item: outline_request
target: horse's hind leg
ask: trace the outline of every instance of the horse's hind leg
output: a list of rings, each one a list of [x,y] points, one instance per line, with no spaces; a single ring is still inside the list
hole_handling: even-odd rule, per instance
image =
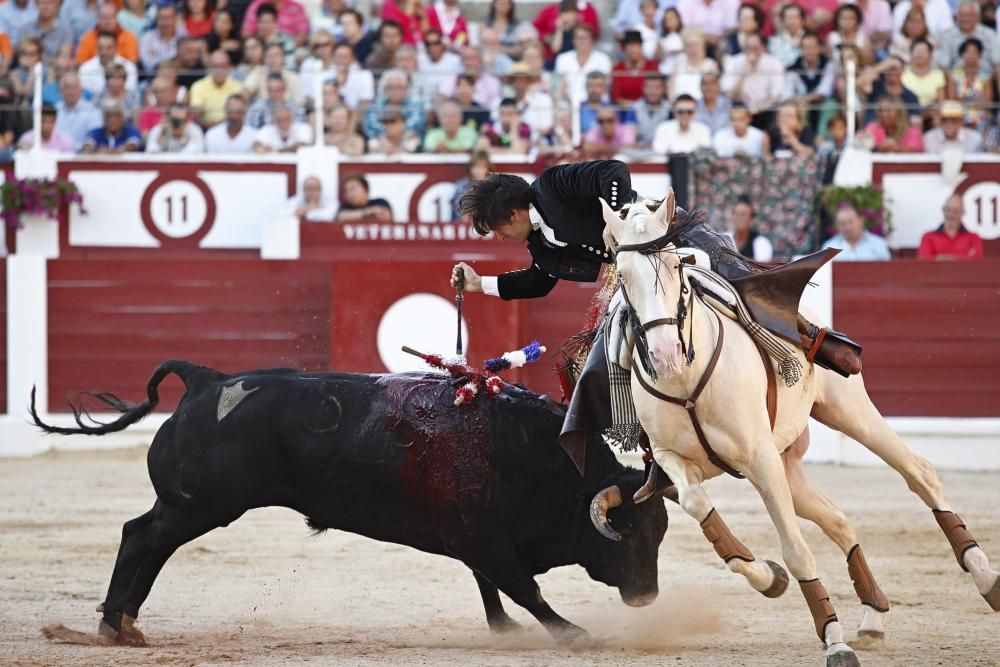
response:
[[[148,595],[157,575],[169,557],[182,545],[238,517],[240,513],[235,513],[222,518],[218,515],[169,506],[158,500],[149,512],[125,524],[123,528],[123,538],[106,599],[99,608],[102,614],[99,632],[121,643],[143,645],[146,640],[134,624],[140,608]]]
[[[878,585],[866,562],[855,532],[841,507],[814,487],[807,477],[802,461],[809,444],[809,431],[806,430],[793,445],[783,452],[782,457],[795,509],[797,515],[818,525],[829,539],[841,549],[847,559],[849,573],[863,608],[863,618],[858,631],[858,640],[854,648],[876,649],[884,647],[884,616],[889,610],[889,601]]]
[[[962,569],[970,573],[978,590],[994,611],[1000,611],[1000,574],[992,569],[985,553],[978,545],[962,520],[952,511],[943,488],[933,467],[929,462],[913,453],[879,413],[868,396],[860,375],[844,379],[825,371],[823,389],[812,411],[812,417],[858,441],[902,475],[911,491],[917,494],[932,511],[936,520],[947,538]]]

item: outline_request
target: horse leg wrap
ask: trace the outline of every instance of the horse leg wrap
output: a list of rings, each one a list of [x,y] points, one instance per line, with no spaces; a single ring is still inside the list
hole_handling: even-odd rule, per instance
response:
[[[806,581],[799,580],[799,584],[813,618],[817,634],[820,640],[825,644],[825,629],[828,624],[839,621],[829,598],[829,594],[818,578]]]
[[[701,525],[704,535],[711,543],[717,554],[726,562],[736,558],[750,563],[756,559],[746,546],[741,543],[732,533],[717,511],[713,508]]]
[[[862,603],[880,612],[888,612],[890,606],[888,600],[876,582],[868,566],[860,545],[854,545],[850,551],[847,559],[848,571],[858,597]]]
[[[934,516],[949,542],[953,550],[958,563],[963,570],[969,572],[963,561],[964,554],[967,550],[979,546],[963,522],[953,511],[939,510],[933,510]]]

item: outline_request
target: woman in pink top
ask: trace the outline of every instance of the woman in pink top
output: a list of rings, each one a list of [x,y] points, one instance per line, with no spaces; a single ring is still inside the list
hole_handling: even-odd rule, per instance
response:
[[[910,124],[906,112],[905,106],[900,98],[882,97],[876,104],[876,120],[865,127],[864,132],[870,139],[872,143],[872,150],[878,152],[923,152],[923,137],[919,127]]]

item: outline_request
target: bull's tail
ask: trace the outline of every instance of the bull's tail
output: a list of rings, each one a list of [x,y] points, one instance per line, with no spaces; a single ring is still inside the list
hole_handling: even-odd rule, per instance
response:
[[[123,400],[114,394],[106,392],[81,392],[82,397],[90,397],[120,413],[120,417],[112,422],[104,423],[94,420],[81,402],[77,405],[68,403],[78,427],[59,427],[44,423],[39,417],[36,407],[36,389],[32,387],[29,409],[29,413],[35,425],[47,433],[68,435],[73,434],[100,435],[121,431],[149,415],[159,402],[158,385],[171,373],[176,374],[184,383],[189,391],[196,379],[204,379],[204,373],[212,374],[213,378],[222,374],[186,361],[170,360],[159,365],[148,380],[146,388],[147,400],[137,405]],[[84,423],[84,419],[89,420],[90,424]]]

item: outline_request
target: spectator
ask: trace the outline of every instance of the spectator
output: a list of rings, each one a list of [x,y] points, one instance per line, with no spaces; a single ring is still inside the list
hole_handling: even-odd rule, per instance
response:
[[[863,222],[856,209],[848,203],[842,203],[836,214],[836,226],[838,233],[823,244],[823,249],[830,248],[838,248],[842,251],[833,259],[839,261],[886,261],[890,259],[890,253],[887,243],[883,238],[865,230]]]
[[[723,128],[728,126],[730,112],[733,102],[726,96],[720,94],[720,82],[717,74],[706,74],[701,77],[700,89],[701,94],[697,104],[695,120],[708,126],[713,134]]]
[[[621,0],[615,4],[615,14],[611,22],[614,38],[619,41],[626,30],[635,29],[642,31],[638,26],[646,22],[646,0]],[[665,0],[654,0],[652,15],[654,31],[660,31],[657,26],[667,5],[673,5]],[[655,57],[651,55],[647,57]]]
[[[688,95],[697,100],[701,98],[700,82],[703,75],[708,74],[719,74],[718,63],[707,56],[704,38],[700,32],[687,27],[682,34],[684,45],[684,52],[677,57],[672,68],[665,67],[666,61],[661,65],[660,71],[669,77],[668,82],[668,96],[671,101],[675,101],[680,95]]]
[[[713,137],[713,148],[719,157],[727,158],[736,156],[758,158],[769,153],[768,139],[767,134],[751,125],[751,115],[748,109],[741,103],[735,103],[730,111],[730,126],[718,130]]]
[[[552,97],[539,90],[539,72],[534,70],[524,63],[515,63],[511,69],[506,80],[513,92],[513,98],[518,112],[532,130],[532,135],[538,137],[546,134],[551,131],[554,121],[554,108]]]
[[[775,124],[770,128],[769,137],[771,152],[774,157],[784,158],[796,156],[808,156],[814,153],[815,134],[811,128],[803,124],[803,114],[800,106],[795,101],[785,101],[778,107]]]
[[[292,198],[291,203],[294,215],[300,219],[312,222],[328,222],[334,220],[336,213],[336,206],[323,195],[321,180],[314,176],[308,176],[303,181],[301,195]]]
[[[866,73],[858,78],[858,85],[861,92],[867,93],[869,107],[865,114],[865,123],[872,122],[875,118],[874,106],[880,100],[887,97],[901,100],[911,121],[918,124],[921,120],[921,111],[919,98],[914,92],[906,88],[902,81],[904,61],[890,55],[877,65],[868,69]],[[879,77],[872,81],[874,75]]]
[[[245,154],[253,152],[257,132],[246,123],[247,104],[245,99],[240,95],[232,95],[225,102],[225,120],[209,129],[204,135],[205,153],[222,154]]]
[[[468,74],[461,74],[458,80],[458,86],[452,99],[462,110],[462,124],[470,126],[478,132],[483,124],[490,122],[491,112],[474,100],[475,78]]]
[[[668,8],[663,12],[660,27],[660,35],[658,45],[658,54],[661,59],[660,71],[666,73],[675,71],[678,59],[685,50],[685,43],[683,37],[683,24],[679,12],[674,8]]]
[[[722,57],[736,55],[742,53],[747,36],[752,34],[761,35],[764,19],[764,12],[759,6],[745,3],[739,6],[737,12],[737,27],[736,31],[728,33],[720,46]]]
[[[368,56],[363,62],[366,69],[379,73],[391,67],[395,60],[396,52],[404,42],[404,35],[402,26],[394,20],[383,20],[378,30],[376,42]]]
[[[386,0],[382,3],[381,16],[383,23],[390,21],[400,26],[402,35],[402,43],[413,45],[419,45],[422,41],[424,32],[432,27],[429,19],[427,10],[422,0]]]
[[[41,42],[38,38],[26,37],[18,44],[17,53],[17,67],[10,73],[14,91],[18,99],[29,102],[33,99],[35,86],[34,67],[42,58],[42,47]],[[43,64],[43,77],[47,72],[47,68]]]
[[[975,130],[963,126],[963,120],[964,112],[961,103],[956,101],[946,101],[941,104],[940,117],[940,126],[929,131],[924,136],[924,147],[926,152],[939,155],[947,151],[957,151],[963,153],[978,153],[983,151],[983,136]]]
[[[862,57],[861,64],[867,64],[873,61],[871,43],[861,28],[864,18],[861,10],[856,4],[841,4],[837,9],[834,15],[834,30],[827,36],[827,52],[834,53],[843,46],[852,46],[859,50]]]
[[[420,103],[426,112],[433,109],[438,85],[418,71],[418,56],[417,49],[410,45],[403,45],[397,50],[393,68],[399,69],[406,73],[409,79],[411,95]]]
[[[178,30],[178,20],[176,7],[171,3],[157,5],[155,26],[144,33],[140,40],[139,48],[141,64],[146,71],[154,71],[161,62],[172,59],[177,55],[177,45],[180,34]]]
[[[967,38],[960,47],[961,63],[951,70],[948,85],[948,98],[961,101],[965,108],[965,124],[976,129],[981,133],[986,129],[989,121],[991,103],[993,99],[992,73],[984,73],[981,67],[983,51],[983,44],[978,38]]]
[[[518,28],[532,26],[518,21],[516,14],[516,8],[514,0],[491,0],[487,16],[484,22],[484,26],[492,28],[498,36],[501,45],[507,55],[514,59],[520,59],[522,52],[517,37]]]
[[[694,98],[688,95],[682,95],[674,102],[673,107],[675,119],[660,124],[657,128],[653,140],[652,147],[655,152],[661,154],[672,154],[689,153],[699,149],[711,147],[711,132],[708,126],[695,120],[696,104]]]
[[[341,42],[351,46],[354,52],[354,60],[360,63],[365,63],[372,52],[374,45],[374,37],[364,28],[364,21],[360,13],[353,9],[345,9],[339,16],[340,24],[343,31],[343,38]],[[402,35],[396,29],[400,40]]]
[[[720,44],[728,33],[736,30],[739,6],[739,0],[678,0],[677,8],[685,26],[700,31],[706,42],[713,46]]]
[[[463,67],[462,74],[473,78],[474,82],[473,98],[477,104],[486,109],[492,109],[501,99],[501,85],[499,79],[485,70],[480,51],[473,47],[465,47],[461,53],[461,58]],[[454,97],[461,75],[443,81],[439,89],[440,99],[446,99]]]
[[[431,29],[424,36],[424,50],[418,54],[418,71],[425,77],[435,90],[444,82],[461,73],[464,67],[461,59],[457,54],[446,49],[440,31]]]
[[[258,153],[294,153],[302,146],[313,142],[313,132],[308,124],[295,120],[295,112],[288,102],[278,102],[273,111],[273,122],[266,125],[258,131],[254,145],[254,151]]]
[[[60,0],[36,0],[37,17],[35,22],[25,27],[21,33],[24,37],[33,37],[39,39],[42,45],[42,57],[45,62],[51,62],[61,54],[71,54],[74,41],[73,29],[59,19]]]
[[[236,25],[231,13],[225,10],[219,10],[215,12],[211,31],[205,39],[206,50],[210,54],[218,50],[224,51],[229,60],[230,67],[234,68],[241,64],[243,57],[243,46],[236,32]]]
[[[430,153],[469,153],[475,147],[478,137],[477,131],[468,125],[462,125],[462,112],[459,106],[453,102],[446,102],[441,107],[438,115],[440,127],[429,130],[424,137],[424,151]]]
[[[513,60],[506,54],[500,42],[498,33],[490,27],[482,26],[478,32],[478,47],[483,63],[484,71],[498,77],[506,76],[513,64]]]
[[[966,229],[963,224],[964,208],[962,197],[958,195],[952,195],[946,201],[943,207],[944,222],[935,230],[926,232],[922,237],[917,254],[919,260],[954,261],[982,260],[984,252],[983,241],[977,234]]]
[[[75,153],[77,149],[76,143],[72,137],[61,132],[56,129],[57,111],[53,105],[45,104],[41,112],[41,145],[43,149],[61,153]],[[32,148],[35,142],[34,129],[30,129],[18,139],[18,149],[25,150]]]
[[[780,11],[780,31],[768,41],[768,47],[770,54],[776,58],[785,68],[794,70],[796,64],[801,57],[801,43],[803,39],[808,33],[805,28],[805,15],[801,6],[793,3],[783,4]]]
[[[608,93],[609,86],[607,76],[601,72],[592,72],[587,75],[586,84],[586,97],[580,106],[580,134],[586,134],[596,123],[598,110],[610,102],[610,97]]]
[[[406,130],[416,135],[422,135],[425,128],[426,116],[423,105],[419,99],[411,93],[408,77],[404,70],[394,69],[384,73],[379,83],[379,94],[365,112],[363,127],[364,133],[369,137],[379,136],[383,130],[381,119],[386,108],[392,108],[400,111],[404,114]]]
[[[420,137],[406,131],[405,120],[402,112],[389,108],[384,111],[381,119],[383,130],[381,135],[369,138],[368,146],[369,152],[386,156],[395,156],[414,153],[420,146]]]
[[[231,68],[229,56],[221,49],[216,51],[209,56],[209,74],[193,84],[190,90],[190,102],[198,117],[200,125],[206,128],[217,124],[224,119],[226,100],[233,95],[241,94],[244,85],[230,76]]]
[[[21,40],[28,36],[28,28],[36,23],[38,16],[37,8],[33,0],[7,0],[0,5],[0,24],[8,34],[11,45],[20,44]]]
[[[609,105],[599,110],[597,117],[597,124],[588,131],[583,140],[583,150],[590,156],[608,158],[620,152],[634,147],[637,143],[635,127],[631,124],[623,125],[614,106]]]
[[[338,44],[334,52],[334,62],[336,66],[336,76],[333,80],[336,84],[344,103],[352,113],[352,122],[358,122],[363,118],[369,104],[373,101],[375,93],[375,82],[372,73],[362,68],[354,59],[354,50],[345,44]]]
[[[847,127],[846,120],[843,115],[837,114],[829,118],[826,123],[826,132],[828,139],[819,148],[817,153],[822,162],[822,175],[821,182],[825,185],[832,184],[840,157],[847,146]]]
[[[103,124],[89,132],[83,142],[81,152],[86,153],[113,154],[138,151],[142,150],[142,139],[137,129],[133,126],[127,123],[124,109],[119,102],[113,99],[107,99],[101,107],[103,115]]]
[[[98,42],[101,34],[111,34],[115,40],[115,54],[134,63],[139,61],[139,44],[136,35],[123,28],[119,23],[117,17],[117,11],[114,4],[110,2],[106,2],[99,7],[95,27],[85,32],[82,36],[77,47],[75,58],[77,64],[82,65],[98,55],[99,47]]]
[[[821,40],[825,40],[833,26],[834,13],[838,7],[838,0],[801,0],[797,3],[803,7],[806,15],[806,29],[817,34]]]
[[[332,34],[324,30],[319,30],[312,34],[310,40],[310,48],[311,54],[304,59],[299,68],[299,77],[305,98],[314,100],[316,85],[320,81],[335,77],[336,69],[333,56],[336,43]]]
[[[127,77],[127,72],[124,66],[115,62],[105,69],[105,83],[104,90],[94,98],[94,102],[98,107],[103,108],[106,101],[114,101],[121,107],[126,115],[126,119],[130,124],[137,116],[141,104],[138,90],[129,90],[126,85]]]
[[[914,7],[908,13],[900,31],[895,33],[888,53],[906,62],[910,57],[912,46],[916,41],[924,40],[930,43],[931,39],[922,9]]]
[[[467,22],[461,13],[458,0],[437,0],[429,6],[427,13],[427,19],[431,28],[439,31],[446,45],[452,49],[458,49],[469,45],[469,30]],[[422,39],[415,44],[421,43]]]
[[[204,137],[201,129],[196,123],[191,122],[189,109],[184,105],[175,103],[160,123],[150,131],[144,152],[152,153],[200,154],[204,152]]]
[[[834,65],[822,52],[818,36],[813,33],[806,33],[800,42],[801,54],[789,70],[787,83],[786,96],[793,98],[803,107],[817,107],[834,94]],[[820,112],[818,108],[809,108],[809,125],[814,129],[818,126]]]
[[[497,153],[503,153],[526,154],[532,146],[532,128],[523,121],[517,109],[516,101],[512,98],[505,98],[500,102],[497,122],[486,122],[481,128],[480,133],[482,142],[489,146],[490,150]]]
[[[338,105],[328,110],[325,123],[324,144],[336,147],[344,156],[357,157],[364,153],[365,145],[364,138],[356,131],[351,123],[350,111],[344,105]]]
[[[83,98],[83,89],[77,74],[71,72],[64,75],[60,82],[60,91],[62,99],[56,106],[57,113],[56,130],[72,138],[74,142],[75,150],[80,150],[89,132],[93,129],[100,126],[102,121],[101,115],[97,108],[90,102]]]
[[[612,69],[611,59],[604,53],[594,49],[594,31],[587,25],[579,25],[573,32],[573,50],[561,54],[556,58],[554,70],[560,78],[560,97],[567,100],[582,99],[586,92],[586,76],[591,72],[597,71],[609,76]]]
[[[757,231],[754,218],[755,212],[752,202],[746,195],[741,195],[730,209],[727,224],[727,233],[732,239],[737,249],[742,255],[751,259],[756,262],[772,262],[774,254],[773,245],[767,237]],[[746,126],[750,129],[757,129],[749,126],[749,114],[744,114],[748,117]]]
[[[554,73],[545,69],[545,63],[542,48],[536,42],[531,42],[524,45],[522,58],[520,62],[525,65],[532,71],[538,73],[539,81],[535,84],[538,90],[551,96],[556,87],[554,83]]]
[[[930,43],[924,39],[917,39],[911,46],[911,54],[909,62],[901,77],[901,84],[916,95],[920,105],[925,108],[938,104],[944,100],[947,84],[946,74],[940,68],[933,66],[933,49]]]
[[[85,91],[94,96],[99,95],[105,88],[105,73],[111,65],[117,64],[124,68],[126,74],[125,87],[128,91],[138,91],[138,72],[134,63],[121,55],[117,55],[117,44],[115,35],[111,33],[102,33],[97,39],[97,55],[80,65],[78,72]]]
[[[956,10],[956,25],[943,33],[940,38],[941,42],[938,52],[938,63],[946,72],[961,67],[964,57],[962,52],[969,39],[977,39],[979,43],[979,50],[981,57],[979,64],[983,74],[989,75],[1000,66],[1000,40],[995,30],[981,24],[980,19],[981,12],[979,3],[975,0],[963,0]]]
[[[485,179],[487,175],[495,170],[488,151],[476,151],[472,156],[466,168],[466,175],[455,183],[454,194],[452,201],[452,220],[470,222],[461,214],[460,205],[461,200],[469,184],[473,181]]]
[[[240,63],[234,72],[234,77],[245,84],[246,80],[251,74],[264,65],[264,46],[262,41],[257,37],[252,35],[244,38],[242,44],[242,55]]]
[[[628,26],[628,30],[633,30],[638,32],[641,38],[642,50],[643,57],[649,60],[660,60],[658,51],[661,34],[661,13],[658,0],[641,0],[639,20]],[[615,30],[615,36],[619,39],[624,38],[625,30]],[[682,43],[679,43],[677,51],[682,50]]]
[[[562,103],[555,108],[553,130],[541,138],[540,152],[545,155],[553,156],[560,158],[571,154],[577,149],[573,137],[573,114],[572,109],[568,103]]]
[[[893,29],[892,12],[889,2],[885,0],[856,0],[858,8],[863,16],[861,24],[861,30],[867,38],[874,53],[883,52],[889,45]]]
[[[5,75],[8,69],[8,65],[14,55],[12,43],[4,25],[0,22],[0,71]],[[0,251],[4,248],[0,245]]]
[[[296,43],[294,39],[288,35],[282,33],[279,28],[277,9],[273,4],[263,3],[258,6],[256,10],[257,27],[254,33],[264,45],[278,45],[282,48],[283,58],[291,60],[294,55]]]
[[[772,107],[782,99],[785,86],[785,72],[781,62],[766,52],[762,39],[758,33],[746,36],[743,52],[728,59],[721,82],[721,88],[732,100],[741,102],[754,114],[757,125],[766,125]]]
[[[193,38],[206,38],[212,31],[215,12],[215,5],[209,5],[208,0],[183,0],[181,5],[183,21],[186,34]]]
[[[353,174],[344,178],[341,185],[340,207],[336,218],[338,222],[353,222],[366,221],[391,222],[393,218],[392,209],[388,201],[382,198],[371,199],[369,183],[365,177],[359,174]]]
[[[123,0],[122,7],[117,13],[116,20],[122,29],[132,34],[136,41],[136,56],[133,61],[139,62],[139,38],[151,22],[152,6],[147,6],[146,0]],[[100,11],[97,19],[100,24]],[[106,3],[115,6],[117,3]]]
[[[577,26],[582,25],[590,28],[591,42],[600,35],[600,21],[595,7],[587,0],[564,0],[545,6],[538,14],[533,23],[539,38],[545,46],[545,58],[549,61],[571,48],[567,42],[571,41]]]
[[[72,37],[72,45],[77,44],[82,36],[96,25],[98,10],[98,0],[62,0],[59,12],[59,22],[71,29]]]
[[[652,76],[647,76],[644,81],[642,98],[637,101],[633,107],[636,118],[637,143],[642,146],[651,146],[657,126],[669,119],[670,106],[666,99],[666,78],[660,74]]]
[[[643,43],[641,34],[633,29],[625,32],[622,41],[623,59],[614,65],[612,72],[611,98],[614,103],[624,105],[638,100],[642,95],[643,84],[646,77],[652,74],[658,74],[658,62],[646,59],[643,52]]]
[[[42,88],[42,103],[56,105],[61,99],[59,91],[59,82],[64,74],[77,70],[75,63],[70,55],[63,54],[56,58],[50,67],[44,67],[44,80]],[[0,72],[3,67],[2,62],[0,62]]]
[[[10,163],[14,161],[15,142],[18,126],[16,115],[14,111],[9,108],[16,95],[11,80],[0,77],[0,115],[0,163]],[[4,248],[1,243],[0,248]]]
[[[308,9],[310,10],[309,19],[311,30],[311,37],[315,36],[316,32],[321,31],[329,33],[337,41],[342,41],[344,37],[344,31],[340,22],[340,15],[348,8],[346,0],[320,0],[322,1],[309,3]]]
[[[205,76],[206,72],[203,61],[203,40],[195,39],[187,36],[183,36],[178,39],[176,61],[178,69],[178,84],[189,90],[198,80]]]
[[[267,81],[274,76],[281,78],[284,82],[288,99],[297,105],[301,105],[305,98],[301,82],[297,74],[285,69],[284,52],[281,46],[277,44],[271,44],[265,47],[263,64],[255,68],[249,73],[244,81],[244,88],[248,96],[252,99],[257,98],[262,92],[266,92]]]
[[[308,38],[310,26],[306,10],[297,0],[253,0],[245,12],[241,29],[241,35],[257,34],[259,18],[258,10],[261,6],[270,5],[274,8],[275,12],[277,28],[280,33],[292,39],[296,45],[304,45]]]
[[[919,127],[908,122],[906,110],[901,99],[882,96],[876,104],[875,113],[877,118],[863,129],[871,143],[873,152],[923,152],[923,141]]]
[[[142,135],[146,137],[150,131],[160,123],[170,107],[181,99],[176,84],[164,76],[157,76],[149,85],[148,92],[152,97],[152,103],[142,108],[137,117],[137,127]]]
[[[954,26],[951,5],[948,0],[901,0],[893,6],[893,33],[901,33],[913,10],[919,10],[929,33],[935,40],[940,39],[943,34]]]
[[[300,121],[305,117],[301,108],[289,99],[284,79],[278,74],[271,74],[267,81],[267,92],[266,97],[259,99],[249,106],[247,123],[253,128],[259,129],[273,122],[273,113],[280,106],[287,106],[292,112],[295,119]]]

